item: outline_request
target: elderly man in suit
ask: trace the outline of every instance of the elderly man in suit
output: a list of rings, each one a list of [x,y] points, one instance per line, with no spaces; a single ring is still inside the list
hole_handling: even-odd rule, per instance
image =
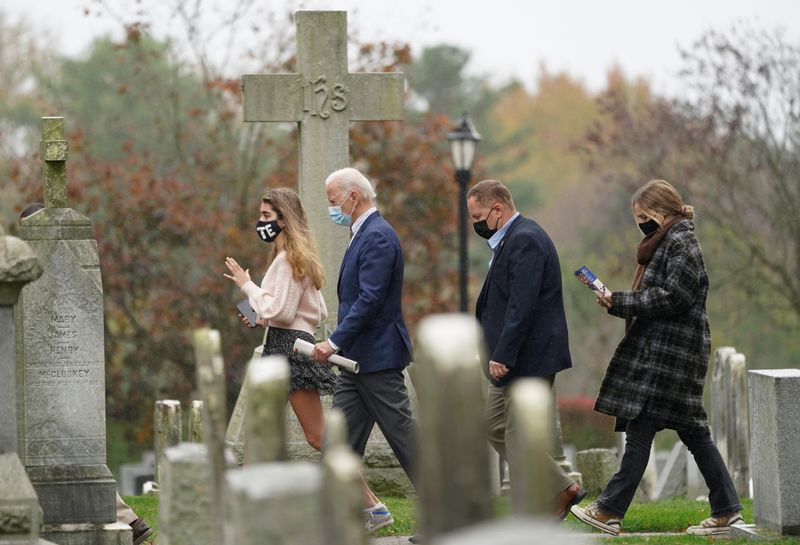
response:
[[[509,461],[513,488],[514,466],[513,454],[505,448],[514,432],[514,422],[509,419],[509,386],[519,377],[539,377],[553,385],[556,373],[571,367],[566,320],[563,305],[560,264],[554,245],[547,233],[534,221],[520,215],[515,208],[510,191],[498,180],[483,180],[470,189],[466,203],[476,234],[486,239],[493,253],[488,273],[476,304],[476,316],[482,327],[490,358],[484,369],[490,382],[487,400],[486,417],[490,444]],[[587,494],[553,462],[549,468],[554,486],[554,512],[560,520]]]
[[[402,251],[396,232],[375,208],[376,194],[369,180],[355,168],[345,168],[331,173],[325,182],[331,220],[338,225],[349,227],[352,235],[341,265],[337,289],[339,301],[337,326],[330,338],[316,345],[311,357],[321,363],[336,351],[360,363],[359,375],[344,371],[339,374],[332,404],[344,413],[348,429],[348,444],[362,457],[373,426],[377,423],[409,479],[414,483],[414,452],[412,441],[414,426],[403,370],[412,359],[411,341],[401,312],[401,303],[404,263]]]

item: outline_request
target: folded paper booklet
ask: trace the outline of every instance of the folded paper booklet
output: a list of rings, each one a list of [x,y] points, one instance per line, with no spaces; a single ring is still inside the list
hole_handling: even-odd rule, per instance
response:
[[[610,291],[596,276],[588,267],[584,266],[574,272],[575,276],[584,284],[594,291],[597,291],[604,295],[610,294]]]
[[[356,374],[359,373],[359,364],[353,360],[344,357],[339,355],[334,354],[329,357],[327,361],[331,364]],[[298,338],[293,345],[293,350],[307,356],[310,356],[314,348],[313,344]]]
[[[256,322],[257,316],[256,312],[252,308],[249,302],[249,299],[245,299],[235,304],[237,310],[240,315],[246,317],[250,323],[250,327],[254,328],[258,326]]]

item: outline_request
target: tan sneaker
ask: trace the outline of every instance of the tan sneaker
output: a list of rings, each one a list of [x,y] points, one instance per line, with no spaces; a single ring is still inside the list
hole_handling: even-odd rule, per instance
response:
[[[598,504],[595,502],[584,508],[575,505],[571,507],[570,512],[578,519],[587,524],[608,534],[615,536],[621,534],[621,519],[614,515],[602,511]]]
[[[741,512],[737,511],[728,515],[720,517],[711,517],[702,521],[699,525],[689,527],[686,531],[687,534],[705,536],[727,534],[730,532],[730,527],[734,525],[745,525]]]

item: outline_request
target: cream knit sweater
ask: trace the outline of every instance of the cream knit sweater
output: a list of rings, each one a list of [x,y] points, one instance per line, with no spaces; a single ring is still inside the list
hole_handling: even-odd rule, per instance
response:
[[[264,276],[260,287],[250,280],[240,288],[248,296],[250,304],[259,317],[266,319],[270,327],[305,331],[313,335],[317,327],[327,316],[327,309],[322,295],[307,278],[300,280],[294,278],[291,266],[286,257],[285,251],[281,251],[277,255]]]

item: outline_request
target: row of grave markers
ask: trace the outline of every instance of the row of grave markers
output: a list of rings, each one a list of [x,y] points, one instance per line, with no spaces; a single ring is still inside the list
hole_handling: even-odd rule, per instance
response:
[[[320,464],[286,461],[285,419],[288,365],[284,357],[272,356],[251,361],[248,382],[245,465],[238,468],[222,434],[204,434],[204,443],[182,443],[165,449],[160,467],[160,543],[293,544],[356,544],[367,542],[362,516],[361,461],[345,444],[344,418],[332,410],[326,421],[325,451]],[[481,344],[479,328],[474,319],[461,315],[442,315],[426,318],[419,327],[418,358],[421,408],[419,439],[420,450],[419,529],[429,543],[444,543],[449,535],[466,530],[479,532],[483,524],[497,525],[497,531],[512,539],[508,543],[531,543],[532,535],[550,536],[562,534],[566,542],[582,542],[578,536],[566,534],[548,518],[552,508],[548,485],[538,478],[552,438],[551,395],[548,385],[537,380],[521,381],[514,387],[512,409],[525,415],[518,444],[512,446],[527,463],[520,468],[514,501],[516,519],[493,523],[488,456],[482,421],[483,380],[477,356]],[[198,380],[207,373],[202,405],[206,431],[217,418],[212,412],[223,408],[209,401],[208,395],[224,388],[222,374],[209,373],[209,367],[220,358],[218,332],[204,328],[194,333]],[[174,430],[180,427],[175,403],[163,403],[164,410]],[[446,381],[448,389],[436,387]]]

